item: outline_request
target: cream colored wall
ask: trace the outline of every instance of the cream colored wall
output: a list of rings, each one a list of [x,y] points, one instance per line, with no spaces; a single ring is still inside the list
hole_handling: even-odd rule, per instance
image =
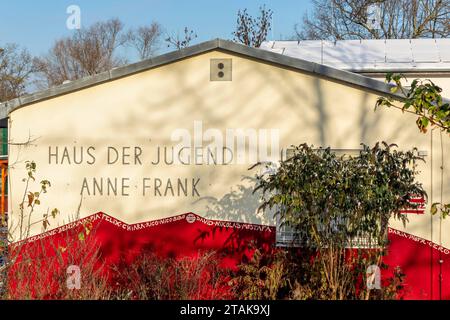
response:
[[[428,201],[430,204],[436,202],[443,202],[448,203],[450,188],[450,178],[449,171],[450,163],[448,159],[450,148],[448,135],[443,134],[438,130],[434,130],[427,134],[429,141],[429,149],[434,151],[427,158],[427,172],[429,172],[430,181],[433,180],[433,188],[428,187],[427,192],[429,197]],[[427,210],[427,217],[429,221],[423,225],[420,224],[422,219],[418,219],[417,226],[410,224],[406,230],[416,235],[424,234],[427,236],[420,236],[439,244],[441,243],[448,248],[450,245],[450,237],[446,231],[449,227],[448,219],[443,221],[438,216],[432,217]],[[442,88],[442,96],[450,100],[450,75],[446,74],[438,75],[417,74],[411,75],[405,74],[406,78],[403,82],[405,86],[409,86],[414,79],[430,80],[438,86]],[[384,76],[373,76],[373,78],[384,82]],[[443,153],[441,150],[441,137],[443,144]],[[391,223],[399,229],[399,224]],[[441,166],[444,168],[442,174],[441,176]],[[441,189],[443,198],[441,200]],[[433,166],[433,171],[430,170]],[[443,187],[441,188],[441,182]]]
[[[411,75],[405,74],[405,76],[407,80],[408,81],[403,83],[407,86],[415,79],[429,79],[442,88],[442,96],[446,98],[450,99],[450,74],[436,75],[421,75],[419,74],[415,75]],[[372,76],[368,75],[371,77],[378,80],[383,81],[384,81],[385,77],[380,75]]]
[[[173,145],[169,138],[175,128],[186,128],[192,131],[193,121],[202,120],[205,129],[250,128],[280,129],[281,148],[305,142],[335,148],[359,148],[361,142],[372,145],[377,141],[396,142],[403,150],[415,147],[429,152],[426,165],[422,165],[420,179],[430,192],[430,158],[434,164],[434,193],[440,185],[438,164],[440,160],[435,131],[434,137],[436,146],[431,151],[430,134],[420,134],[415,125],[415,117],[392,109],[373,110],[377,95],[342,84],[221,52],[215,51],[107,83],[24,107],[10,114],[10,196],[11,226],[18,225],[18,207],[23,195],[24,160],[34,160],[37,164],[37,179],[50,179],[52,186],[42,199],[38,217],[49,208],[57,207],[62,213],[51,226],[55,227],[73,219],[79,205],[81,217],[102,211],[128,223],[133,223],[167,217],[191,211],[206,217],[274,225],[272,217],[255,214],[257,199],[251,196],[251,185],[242,178],[252,174],[246,165],[211,166],[149,165],[151,155],[147,154],[143,165],[104,165],[105,157],[100,155],[100,151],[109,146],[141,146],[150,152],[155,145]],[[128,177],[135,182],[144,177],[198,177],[202,178],[199,187],[201,197],[174,197],[158,198],[140,195],[138,183],[133,183],[128,197],[80,197],[82,177]],[[96,165],[48,165],[48,145],[55,146],[94,146],[98,152]],[[233,82],[210,82],[210,58],[233,58]],[[421,216],[412,214],[406,231],[431,240],[429,214]],[[449,171],[446,167],[444,179],[444,198],[450,199]],[[207,199],[221,199],[234,192],[233,201],[222,200],[224,211]],[[29,136],[36,140],[29,146],[16,145],[28,140]],[[40,233],[40,223],[32,228],[32,234]],[[450,237],[444,234],[444,244],[450,248]],[[444,140],[444,151],[450,150],[449,139]],[[402,226],[393,221],[393,227],[404,230]]]

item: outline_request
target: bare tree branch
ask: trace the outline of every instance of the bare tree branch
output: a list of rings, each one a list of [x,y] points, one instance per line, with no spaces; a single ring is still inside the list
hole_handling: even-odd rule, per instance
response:
[[[156,22],[152,22],[151,26],[143,26],[129,32],[127,36],[130,45],[137,50],[140,60],[147,59],[154,55],[158,48],[159,43],[162,32],[162,26]]]
[[[233,33],[234,38],[233,40],[248,46],[255,47],[260,47],[261,45],[267,38],[268,33],[271,29],[271,21],[273,13],[272,9],[267,9],[263,6],[259,8],[260,13],[258,17],[254,18],[247,13],[247,9],[241,10],[238,11],[236,29]]]
[[[295,27],[297,39],[335,40],[354,39],[394,39],[417,38],[442,38],[450,36],[450,0],[313,0],[313,12],[305,15],[301,24]],[[379,28],[374,28],[368,21],[368,9],[372,6],[378,6],[380,14]]]
[[[0,103],[17,97],[25,93],[28,80],[29,80],[34,70],[31,56],[26,49],[21,49],[15,44],[10,44],[0,49]]]
[[[105,22],[99,22],[86,29],[77,30],[73,36],[61,39],[56,42],[48,54],[44,57],[35,59],[34,64],[40,75],[42,75],[48,87],[61,84],[67,80],[75,80],[86,76],[90,76],[108,70],[126,63],[124,59],[116,57],[116,49],[126,43],[127,37],[122,33],[123,29],[123,25],[121,21],[117,19],[112,19]]]
[[[190,45],[191,41],[197,38],[197,34],[192,30],[191,30],[186,27],[185,26],[183,34],[181,37],[179,34],[175,35],[168,35],[166,39],[164,40],[168,43],[167,47],[173,47],[178,50],[180,50]]]

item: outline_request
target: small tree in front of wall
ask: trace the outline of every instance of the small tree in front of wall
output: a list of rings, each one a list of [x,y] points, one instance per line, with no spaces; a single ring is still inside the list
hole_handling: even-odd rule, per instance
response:
[[[301,247],[304,274],[295,279],[289,279],[309,288],[301,290],[312,293],[306,298],[319,299],[370,299],[372,290],[365,288],[366,268],[370,265],[382,266],[382,258],[387,242],[388,221],[392,218],[398,219],[406,225],[407,217],[400,213],[402,209],[415,206],[409,202],[411,197],[419,195],[427,197],[421,185],[415,180],[417,160],[423,160],[417,156],[415,150],[403,152],[397,150],[395,145],[389,145],[383,142],[376,144],[372,149],[364,144],[359,155],[354,157],[338,157],[329,149],[316,149],[306,144],[296,147],[294,154],[291,158],[281,162],[279,169],[274,173],[259,176],[256,190],[261,190],[263,194],[261,210],[273,210],[283,224],[295,230]],[[304,268],[304,261],[310,261],[310,271]],[[364,246],[364,250],[350,249]]]
[[[22,248],[26,245],[26,240],[30,235],[32,226],[36,224],[42,224],[42,232],[45,232],[50,225],[50,218],[55,218],[60,213],[56,207],[50,213],[48,208],[47,212],[42,214],[42,218],[38,219],[36,210],[41,204],[41,197],[46,194],[51,185],[50,181],[46,180],[41,180],[39,184],[39,191],[31,191],[32,184],[37,181],[35,177],[36,171],[36,163],[33,161],[25,161],[26,176],[21,180],[25,184],[21,202],[19,204],[18,221],[8,223],[6,216],[0,217],[1,222],[8,230],[6,235],[6,239],[0,239],[0,300],[7,292],[7,275],[8,271],[16,262],[22,253]],[[16,236],[12,243],[13,233]],[[14,250],[11,250],[13,246]]]

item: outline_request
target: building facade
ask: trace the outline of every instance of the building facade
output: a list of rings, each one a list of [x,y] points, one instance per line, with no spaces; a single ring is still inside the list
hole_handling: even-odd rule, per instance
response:
[[[248,170],[256,162],[277,163],[290,147],[304,143],[340,150],[359,150],[361,142],[372,146],[379,141],[395,143],[403,150],[417,148],[427,161],[420,165],[420,180],[430,197],[423,211],[408,213],[409,222],[405,228],[399,221],[390,221],[390,261],[404,269],[411,289],[408,297],[424,299],[450,298],[450,244],[449,221],[429,214],[430,202],[450,201],[450,170],[446,162],[450,141],[436,129],[422,135],[415,125],[416,116],[388,108],[373,111],[378,96],[393,96],[388,86],[379,80],[382,70],[368,77],[363,69],[360,74],[305,60],[280,52],[271,52],[269,43],[262,49],[254,49],[223,40],[214,40],[17,99],[0,105],[1,116],[8,129],[8,220],[13,242],[35,237],[95,215],[118,228],[117,235],[110,234],[120,251],[132,244],[128,233],[157,225],[170,225],[182,219],[188,223],[165,229],[161,246],[183,250],[183,243],[192,248],[191,238],[182,240],[179,235],[187,232],[186,225],[196,222],[206,226],[221,222],[231,228],[247,228],[256,236],[275,231],[276,222],[270,213],[259,212],[259,195],[253,193],[255,171]],[[42,179],[52,182],[47,192],[40,197],[40,210],[44,212],[57,208],[60,213],[51,220],[47,230],[42,229],[42,213],[31,216],[30,227],[23,226],[23,215],[19,205],[23,201],[24,190],[36,192]],[[27,186],[26,161],[36,162],[36,180]],[[444,96],[449,90],[449,79],[436,74],[436,83],[445,87]],[[208,239],[211,246],[223,240]],[[128,236],[117,236],[126,230]]]

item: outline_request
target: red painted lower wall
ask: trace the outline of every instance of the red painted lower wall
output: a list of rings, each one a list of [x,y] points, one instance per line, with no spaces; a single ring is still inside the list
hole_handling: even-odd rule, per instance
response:
[[[450,299],[450,250],[442,247],[430,241],[393,229],[389,229],[389,236],[390,244],[388,248],[388,253],[384,260],[385,263],[391,267],[400,266],[402,270],[406,275],[405,279],[407,292],[404,298],[411,299],[446,299]]]
[[[232,268],[241,262],[244,256],[250,257],[252,253],[249,244],[255,242],[258,247],[269,249],[275,242],[275,227],[204,219],[192,213],[185,214],[169,218],[130,225],[124,223],[104,213],[99,213],[15,244],[12,251],[16,250],[17,262],[28,259],[32,256],[40,256],[49,263],[44,268],[56,268],[56,258],[52,259],[51,255],[60,255],[59,259],[65,259],[65,264],[70,264],[71,257],[67,254],[68,247],[87,257],[95,251],[82,246],[86,241],[79,241],[78,237],[89,239],[91,246],[98,248],[101,257],[97,263],[112,276],[113,271],[105,267],[122,263],[129,264],[144,252],[153,252],[163,257],[195,256],[201,250],[214,250],[221,256],[221,266]],[[385,274],[399,265],[406,276],[405,299],[450,299],[450,253],[448,249],[437,246],[433,243],[390,228],[389,236],[390,244],[384,261],[389,267]],[[442,286],[439,288],[439,278],[442,274]],[[68,238],[77,240],[67,244]],[[47,250],[50,247],[58,250]],[[25,254],[17,254],[18,250]]]

